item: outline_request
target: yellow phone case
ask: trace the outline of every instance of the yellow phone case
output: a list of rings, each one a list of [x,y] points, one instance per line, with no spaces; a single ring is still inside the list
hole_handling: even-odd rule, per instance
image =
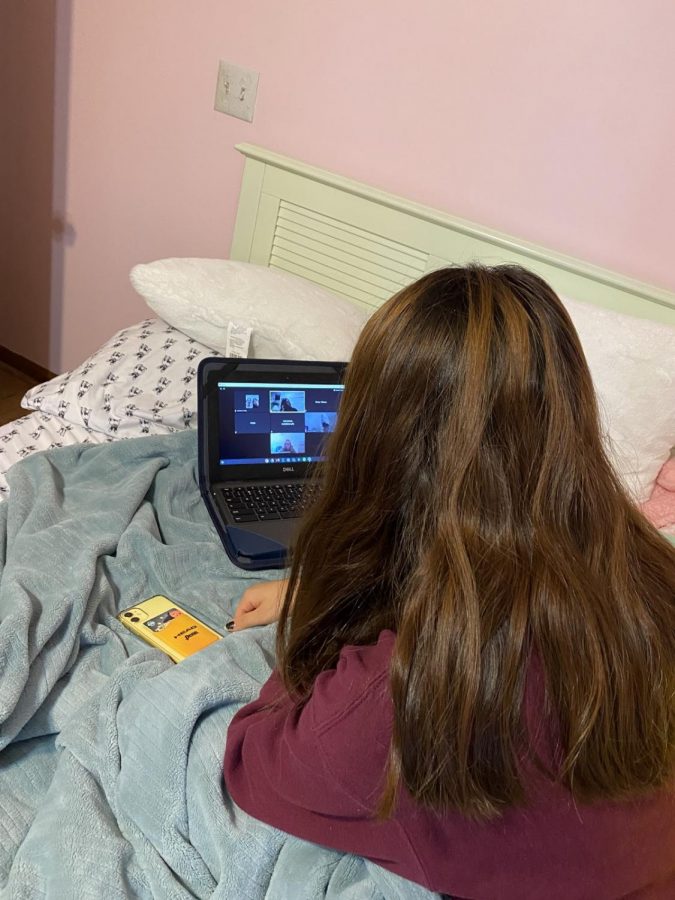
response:
[[[191,615],[165,596],[157,595],[119,613],[117,617],[120,622],[148,643],[169,655],[174,662],[178,662],[220,639],[222,636]]]

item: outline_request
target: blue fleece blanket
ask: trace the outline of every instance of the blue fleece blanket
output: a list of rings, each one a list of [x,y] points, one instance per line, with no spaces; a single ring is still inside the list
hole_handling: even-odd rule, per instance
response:
[[[236,900],[312,900],[323,897],[353,900],[429,900],[436,896],[361,859],[301,841],[250,818],[233,804],[222,785],[221,766],[228,724],[237,708],[257,695],[273,664],[273,626],[230,635],[177,666],[125,630],[115,618],[118,611],[156,593],[167,594],[221,632],[248,581],[261,578],[232,567],[223,551],[200,499],[196,478],[194,433],[87,447],[73,447],[29,457],[9,472],[10,500],[0,504],[0,898],[22,898],[162,898],[215,897]]]

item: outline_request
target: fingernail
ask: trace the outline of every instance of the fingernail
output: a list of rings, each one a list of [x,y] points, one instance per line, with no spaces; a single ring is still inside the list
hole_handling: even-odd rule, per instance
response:
[[[229,620],[231,621],[227,622],[225,626],[226,630],[231,631],[234,629],[235,624],[234,620]]]

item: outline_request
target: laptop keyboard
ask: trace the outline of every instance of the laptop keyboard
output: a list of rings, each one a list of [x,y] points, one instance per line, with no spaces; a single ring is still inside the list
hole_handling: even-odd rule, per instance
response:
[[[236,523],[300,517],[316,491],[316,485],[308,483],[281,483],[241,487],[223,488],[221,492],[229,511]]]

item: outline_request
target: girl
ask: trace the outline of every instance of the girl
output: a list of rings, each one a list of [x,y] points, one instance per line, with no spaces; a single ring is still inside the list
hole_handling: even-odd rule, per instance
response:
[[[321,492],[298,535],[288,582],[269,583],[247,590],[235,613],[234,630],[278,619],[278,667],[255,702],[240,710],[229,729],[224,776],[234,801],[257,818],[311,841],[359,854],[431,889],[465,898],[675,898],[675,553],[632,504],[604,454],[592,381],[574,328],[560,300],[540,278],[517,267],[469,267],[434,271],[395,296],[370,318],[354,350],[335,432],[329,438]]]

